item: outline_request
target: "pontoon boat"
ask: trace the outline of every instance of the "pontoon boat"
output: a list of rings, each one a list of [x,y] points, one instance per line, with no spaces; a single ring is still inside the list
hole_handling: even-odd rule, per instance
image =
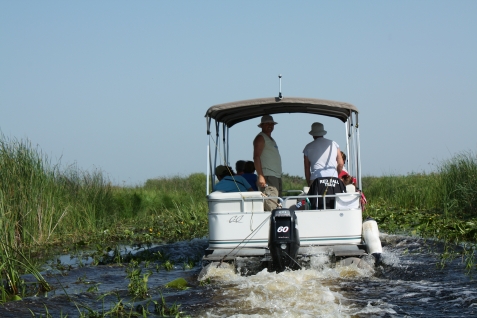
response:
[[[326,199],[322,209],[308,208],[304,210],[296,209],[296,205],[311,197],[307,188],[299,189],[291,195],[280,197],[266,197],[260,192],[211,192],[215,179],[215,167],[229,161],[229,130],[236,124],[265,115],[285,113],[304,113],[332,117],[344,123],[347,144],[346,149],[348,156],[347,172],[356,177],[356,188],[361,188],[361,181],[358,109],[352,104],[335,101],[307,98],[282,97],[280,92],[279,97],[246,100],[211,106],[206,113],[207,133],[209,137],[207,165],[207,187],[209,234],[209,245],[203,260],[204,265],[211,262],[233,262],[238,258],[258,258],[263,266],[276,271],[281,271],[287,268],[295,269],[300,267],[300,261],[316,253],[329,255],[332,260],[341,264],[350,264],[363,256],[373,254],[378,262],[382,249],[375,220],[363,221],[360,191],[330,195],[334,198],[332,206],[326,206]],[[273,211],[264,211],[264,200],[275,199],[281,203],[281,207]],[[222,151],[218,154],[219,144]]]

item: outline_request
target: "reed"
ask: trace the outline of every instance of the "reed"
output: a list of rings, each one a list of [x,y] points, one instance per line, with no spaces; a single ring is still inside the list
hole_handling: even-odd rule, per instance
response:
[[[443,190],[444,206],[445,211],[451,213],[455,213],[457,217],[460,217],[465,219],[477,216],[477,155],[470,152],[466,152],[457,155],[450,159],[441,163],[439,167],[439,173],[442,182],[441,186]]]
[[[463,153],[441,163],[437,172],[428,174],[410,174],[406,176],[363,177],[363,189],[372,204],[390,211],[417,210],[438,215],[442,217],[448,216],[453,218],[466,220],[477,216],[477,157],[471,153]]]
[[[32,271],[38,265],[31,261],[37,258],[31,254],[35,247],[50,245],[55,242],[60,242],[65,237],[80,235],[96,230],[101,223],[103,215],[107,215],[112,205],[111,187],[102,177],[100,172],[89,173],[80,171],[74,166],[69,166],[62,172],[59,165],[52,165],[48,158],[37,148],[33,147],[29,141],[10,139],[0,134],[0,226],[2,230],[0,234],[0,240],[2,244],[0,251],[1,270],[0,301],[6,299],[6,294],[18,294],[22,289],[22,283],[19,274]]]
[[[13,247],[19,248],[33,244],[48,244],[56,236],[63,234],[70,234],[78,230],[83,231],[95,230],[102,216],[108,215],[112,205],[111,187],[103,177],[101,172],[82,172],[74,166],[69,166],[62,172],[59,165],[52,165],[49,159],[27,141],[9,140],[2,136],[0,140],[0,211],[6,230],[3,234],[6,242],[11,243]]]
[[[437,172],[429,174],[412,174],[404,176],[363,177],[363,188],[369,203],[364,213],[364,217],[372,217],[376,219],[381,230],[391,233],[402,233],[419,235],[426,238],[433,238],[443,241],[445,245],[445,252],[441,255],[443,263],[459,255],[466,265],[467,272],[471,273],[477,269],[475,256],[477,248],[477,156],[469,151],[456,155],[448,160],[441,162],[438,166]]]

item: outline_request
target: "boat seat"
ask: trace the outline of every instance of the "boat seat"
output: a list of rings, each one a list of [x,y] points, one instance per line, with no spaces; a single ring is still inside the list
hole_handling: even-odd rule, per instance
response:
[[[359,209],[360,205],[360,197],[359,192],[354,192],[356,193],[349,193],[337,194],[337,196],[335,202],[335,209],[340,210]]]
[[[237,212],[264,212],[264,203],[263,205],[264,197],[262,196],[262,192],[258,191],[236,192],[224,192],[214,191],[207,196],[209,208],[209,213]]]

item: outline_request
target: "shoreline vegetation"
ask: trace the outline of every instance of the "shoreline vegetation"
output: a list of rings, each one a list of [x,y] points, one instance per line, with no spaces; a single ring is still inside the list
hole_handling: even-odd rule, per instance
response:
[[[158,243],[193,239],[207,236],[207,203],[205,195],[206,176],[201,172],[184,177],[149,179],[142,186],[124,187],[112,185],[101,171],[82,171],[75,164],[65,167],[51,162],[38,148],[33,147],[29,141],[8,139],[0,133],[0,245],[0,304],[9,301],[50,290],[40,271],[50,249],[58,253],[71,253],[82,248],[106,250],[114,250],[115,244]],[[452,158],[439,164],[435,172],[427,174],[415,173],[403,176],[362,177],[363,189],[368,201],[363,218],[371,217],[376,220],[381,232],[413,235],[445,242],[445,249],[439,253],[442,265],[456,257],[461,257],[470,276],[476,269],[475,257],[477,240],[477,156],[470,152],[458,154]],[[283,185],[285,190],[302,189],[306,181],[301,177],[283,174]],[[33,275],[39,283],[26,286],[20,276],[27,273]]]

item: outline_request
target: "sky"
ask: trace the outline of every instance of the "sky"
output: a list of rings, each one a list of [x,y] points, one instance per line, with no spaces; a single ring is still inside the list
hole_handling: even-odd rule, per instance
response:
[[[205,173],[207,166],[207,143],[205,113],[210,106],[239,100],[279,96],[278,74],[282,74],[282,93],[284,97],[303,97],[334,100],[351,103],[359,109],[362,170],[363,176],[400,175],[434,171],[439,164],[460,153],[477,152],[477,0],[444,1],[437,0],[403,1],[138,1],[0,1],[0,131],[4,138],[28,141],[52,161],[63,166],[75,165],[83,171],[101,171],[116,185],[141,185],[148,179]],[[304,177],[302,148],[313,139],[308,133],[313,122],[321,120],[328,132],[326,136],[346,148],[344,126],[341,121],[314,115],[281,114],[273,117],[278,123],[273,134],[281,153],[284,172]],[[252,140],[259,131],[258,118],[233,126],[230,130],[230,164],[240,159],[251,160],[253,152]]]

